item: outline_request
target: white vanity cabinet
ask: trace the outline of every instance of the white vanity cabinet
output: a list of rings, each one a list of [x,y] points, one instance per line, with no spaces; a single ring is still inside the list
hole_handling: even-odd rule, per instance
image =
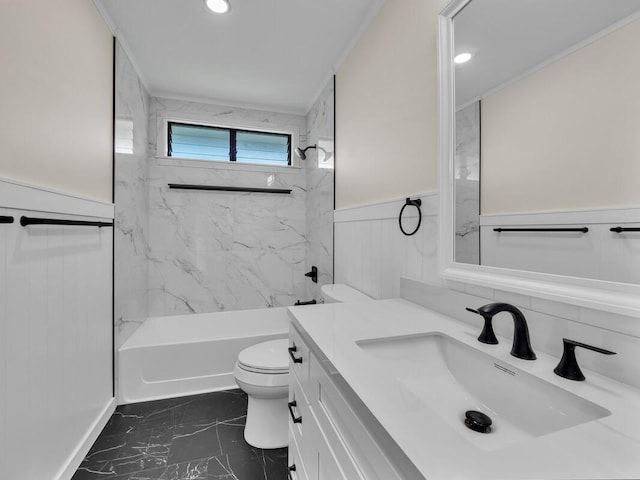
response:
[[[353,407],[345,398],[327,370],[320,360],[323,356],[314,352],[304,340],[295,326],[291,324],[290,333],[290,366],[291,376],[289,398],[290,413],[289,420],[289,463],[290,469],[289,478],[293,480],[401,480],[406,478],[398,473],[360,418]]]

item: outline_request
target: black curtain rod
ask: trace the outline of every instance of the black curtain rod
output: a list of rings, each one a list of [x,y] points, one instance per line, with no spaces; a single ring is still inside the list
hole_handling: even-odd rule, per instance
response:
[[[611,230],[609,231],[618,233],[627,232],[640,232],[640,228],[636,227],[614,227],[609,229]]]
[[[0,224],[7,224],[14,223],[14,218],[11,216],[0,216]]]
[[[77,220],[58,219],[44,218],[38,218],[22,216],[20,220],[20,224],[24,227],[31,225],[67,225],[86,226],[109,227],[113,226],[112,222],[91,221]]]
[[[247,187],[218,186],[200,185],[178,184],[168,184],[170,189],[199,190],[239,192],[267,193],[276,194],[290,194],[292,190],[290,189],[261,188]]]
[[[576,228],[505,228],[499,227],[501,228],[494,228],[493,231],[498,232],[577,232],[586,233],[590,230],[586,227]]]

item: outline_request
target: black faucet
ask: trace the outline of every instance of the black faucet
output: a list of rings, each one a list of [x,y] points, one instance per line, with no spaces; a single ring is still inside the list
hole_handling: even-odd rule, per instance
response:
[[[509,312],[513,318],[514,322],[514,332],[513,345],[511,351],[511,355],[515,357],[527,360],[534,360],[537,358],[531,346],[528,329],[525,317],[519,309],[512,305],[504,303],[492,303],[483,306],[477,309],[465,308],[469,311],[480,315],[485,319],[484,327],[478,339],[480,342],[488,344],[498,344],[492,325],[492,320],[495,315],[501,312]]]

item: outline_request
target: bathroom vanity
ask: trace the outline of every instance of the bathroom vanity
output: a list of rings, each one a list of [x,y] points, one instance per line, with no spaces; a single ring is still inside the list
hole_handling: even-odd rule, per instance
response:
[[[585,369],[586,382],[566,380],[552,373],[559,359],[538,351],[536,361],[519,359],[510,355],[511,339],[500,337],[497,346],[477,342],[480,326],[471,325],[402,299],[290,308],[290,385],[289,452],[290,478],[295,480],[378,479],[515,479],[638,478],[640,474],[640,420],[637,413],[640,402],[640,390]],[[465,427],[466,410],[478,410],[492,417],[491,433],[484,434]]]

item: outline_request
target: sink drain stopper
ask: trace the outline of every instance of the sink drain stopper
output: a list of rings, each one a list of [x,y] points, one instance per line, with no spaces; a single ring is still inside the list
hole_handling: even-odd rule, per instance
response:
[[[491,429],[492,421],[490,417],[483,413],[478,411],[469,410],[465,412],[465,419],[464,423],[468,428],[477,432],[484,433],[490,433]]]

